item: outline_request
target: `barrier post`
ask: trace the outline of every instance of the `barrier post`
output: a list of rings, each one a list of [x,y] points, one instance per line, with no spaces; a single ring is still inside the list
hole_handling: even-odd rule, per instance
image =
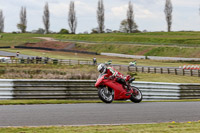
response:
[[[142,72],[144,72],[144,67],[142,67]]]
[[[200,77],[200,70],[198,70],[198,77]]]
[[[69,65],[71,65],[71,59],[69,59]]]
[[[184,77],[185,73],[185,69],[182,69],[182,74]]]
[[[167,68],[167,73],[170,74],[169,68]]]
[[[175,75],[177,75],[177,69],[175,67]]]
[[[156,67],[154,67],[154,73],[156,73]]]

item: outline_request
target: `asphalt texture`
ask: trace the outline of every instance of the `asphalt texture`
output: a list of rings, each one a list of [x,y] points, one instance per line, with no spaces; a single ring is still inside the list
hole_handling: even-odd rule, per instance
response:
[[[102,103],[82,104],[65,104],[33,105],[0,105],[0,127],[7,126],[40,126],[63,125],[71,125],[110,124],[121,124],[144,123],[151,123],[170,122],[174,121],[179,122],[192,121],[196,121],[200,120],[200,102],[143,102],[138,104],[132,103],[118,103],[106,104]]]
[[[16,53],[9,52],[1,51],[0,52],[0,56],[16,56]],[[25,59],[29,57],[29,58],[32,57],[37,57],[35,56],[26,55],[22,54],[19,54],[19,57],[17,58],[24,58]],[[19,49],[19,51],[20,51],[20,50]]]

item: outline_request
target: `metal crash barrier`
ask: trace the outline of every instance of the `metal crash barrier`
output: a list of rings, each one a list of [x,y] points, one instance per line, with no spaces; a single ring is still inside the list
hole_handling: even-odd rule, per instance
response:
[[[94,100],[98,99],[97,90],[98,89],[94,87],[95,81],[96,80],[45,80],[37,79],[33,80],[23,79],[0,79],[0,98],[1,100],[6,99],[64,99],[87,100]],[[170,83],[148,82],[133,82],[133,85],[137,87],[142,91],[143,95],[143,100],[155,100],[188,99],[200,99],[200,84],[188,84]]]

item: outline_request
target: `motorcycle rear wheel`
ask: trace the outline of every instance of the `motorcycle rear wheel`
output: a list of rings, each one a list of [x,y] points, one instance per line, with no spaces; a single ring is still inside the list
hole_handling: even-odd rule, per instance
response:
[[[143,98],[142,93],[137,87],[131,87],[132,90],[133,88],[133,90],[138,92],[138,94],[137,95],[133,94],[131,95],[130,100],[135,103],[140,103],[141,102]]]
[[[114,99],[114,94],[112,89],[105,86],[101,86],[103,87],[99,87],[98,91],[98,95],[101,100],[106,103],[112,103],[112,102]]]

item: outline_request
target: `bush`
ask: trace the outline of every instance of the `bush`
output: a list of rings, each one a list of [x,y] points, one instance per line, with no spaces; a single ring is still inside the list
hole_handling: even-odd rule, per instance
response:
[[[66,29],[61,29],[59,33],[60,34],[69,34],[69,31]]]
[[[45,32],[46,31],[42,28],[37,29],[39,30],[34,30],[30,33],[39,34],[44,34]]]
[[[6,70],[3,68],[4,69],[0,69],[0,74],[5,74]]]

